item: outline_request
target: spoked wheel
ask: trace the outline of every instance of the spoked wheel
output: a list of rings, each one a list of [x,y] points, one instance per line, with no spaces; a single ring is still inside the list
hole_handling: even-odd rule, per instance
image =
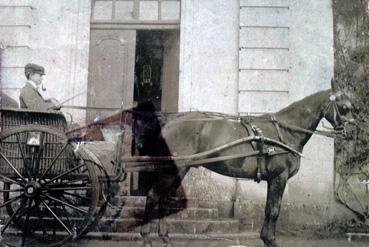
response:
[[[7,246],[58,246],[69,240],[74,239],[86,232],[97,216],[99,195],[99,183],[93,163],[74,156],[73,148],[63,133],[48,127],[29,125],[6,130],[0,133],[0,180],[3,184],[0,190],[0,209],[2,213],[6,209],[8,215],[1,220],[1,235],[2,243]]]
[[[98,209],[96,212],[94,226],[96,230],[100,231],[100,223],[98,220],[104,215],[107,208],[110,202],[110,197],[111,181],[107,171],[104,166],[101,165],[101,163],[94,154],[87,150],[83,146],[76,149],[76,154],[78,158],[91,163],[95,168],[94,172],[95,172],[98,178],[99,188],[100,189],[99,196]]]

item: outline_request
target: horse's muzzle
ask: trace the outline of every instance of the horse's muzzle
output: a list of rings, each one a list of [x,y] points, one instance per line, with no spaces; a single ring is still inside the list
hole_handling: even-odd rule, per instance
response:
[[[339,126],[336,127],[335,130],[340,132],[341,138],[349,140],[353,139],[356,136],[357,132],[357,125],[355,121],[353,120],[351,121],[347,121],[343,124]]]

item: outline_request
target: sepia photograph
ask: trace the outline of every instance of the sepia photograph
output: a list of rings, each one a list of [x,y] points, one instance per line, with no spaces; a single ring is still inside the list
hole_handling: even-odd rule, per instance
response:
[[[33,0],[0,0],[0,247],[7,247],[137,247],[369,247],[369,0]]]

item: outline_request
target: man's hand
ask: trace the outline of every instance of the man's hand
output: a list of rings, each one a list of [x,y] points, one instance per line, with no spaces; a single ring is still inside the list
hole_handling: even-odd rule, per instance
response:
[[[50,98],[50,102],[54,105],[52,108],[54,110],[60,110],[62,106],[61,105],[58,100],[57,100],[54,98]]]

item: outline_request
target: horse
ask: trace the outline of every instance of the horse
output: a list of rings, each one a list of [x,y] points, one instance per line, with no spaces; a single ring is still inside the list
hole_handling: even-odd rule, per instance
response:
[[[255,179],[256,181],[265,180],[267,184],[267,196],[265,210],[265,216],[260,236],[266,247],[277,247],[276,234],[276,225],[280,210],[282,198],[288,180],[298,172],[300,165],[301,154],[305,145],[314,133],[321,119],[325,118],[333,127],[336,132],[342,132],[348,124],[355,124],[352,115],[352,105],[348,96],[339,89],[336,83],[333,79],[331,89],[320,91],[295,102],[273,114],[266,114],[256,117],[240,117],[202,112],[190,112],[166,122],[162,127],[159,133],[154,131],[151,134],[156,136],[151,141],[145,143],[156,146],[156,153],[152,156],[172,156],[176,170],[167,172],[164,168],[147,196],[147,204],[145,214],[150,215],[155,205],[159,204],[173,189],[179,186],[182,179],[191,166],[182,166],[175,158],[180,156],[195,157],[198,153],[208,154],[207,158],[213,158],[213,162],[201,164],[201,159],[196,166],[202,166],[214,172],[231,177]],[[165,246],[172,246],[166,229],[161,235]],[[259,149],[257,156],[247,157],[242,155]],[[147,233],[141,231],[144,241],[144,246],[151,246],[146,237]],[[241,142],[242,138],[254,136],[253,142]],[[140,139],[138,131],[135,138]],[[164,142],[165,148],[159,148]],[[231,157],[223,160],[222,157]]]

